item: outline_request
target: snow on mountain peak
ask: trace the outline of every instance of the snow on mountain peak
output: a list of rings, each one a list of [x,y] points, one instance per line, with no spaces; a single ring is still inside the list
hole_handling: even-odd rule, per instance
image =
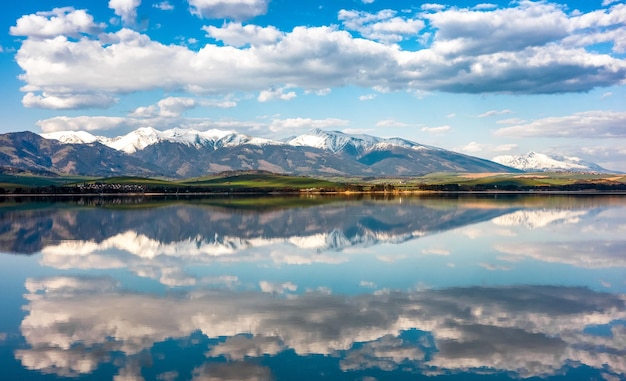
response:
[[[410,141],[398,138],[381,138],[363,134],[348,134],[337,131],[326,131],[319,129],[314,129],[309,133],[298,136],[287,141],[287,144],[295,146],[307,146],[327,150],[334,153],[351,150],[354,153],[360,153],[375,149],[387,149],[394,146],[415,149],[426,149],[427,147]]]
[[[609,172],[595,163],[587,162],[577,157],[557,156],[552,156],[532,151],[524,155],[514,156],[516,155],[506,155],[498,156],[492,159],[494,162],[525,171],[552,171],[583,172]]]
[[[58,131],[56,132],[44,133],[40,135],[47,139],[51,139],[60,141],[67,144],[86,144],[96,142],[99,138],[86,131]]]

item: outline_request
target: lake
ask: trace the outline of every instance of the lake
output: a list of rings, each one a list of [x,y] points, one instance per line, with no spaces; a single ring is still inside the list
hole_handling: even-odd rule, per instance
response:
[[[154,198],[0,199],[0,380],[113,380],[117,381],[300,380],[626,380],[626,197],[607,195],[494,195],[395,197]]]

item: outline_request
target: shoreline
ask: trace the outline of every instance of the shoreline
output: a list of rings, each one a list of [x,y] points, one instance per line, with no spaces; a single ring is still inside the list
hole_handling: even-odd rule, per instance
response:
[[[330,191],[326,192],[322,191],[272,191],[264,192],[260,191],[222,192],[161,192],[97,193],[21,193],[17,194],[13,193],[0,194],[0,198],[13,198],[28,197],[32,198],[47,197],[133,197],[194,196],[295,196],[305,196],[309,195],[322,196],[334,196],[338,195],[347,196],[370,195],[404,196],[434,194],[432,195],[447,194],[470,194],[493,195],[513,195],[517,194],[524,195],[609,195],[626,196],[626,191],[582,190],[575,191],[555,190],[492,190],[460,191],[418,190],[405,190],[397,191]]]

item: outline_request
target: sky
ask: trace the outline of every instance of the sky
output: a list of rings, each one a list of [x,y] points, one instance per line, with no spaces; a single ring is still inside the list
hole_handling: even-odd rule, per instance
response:
[[[0,133],[23,131],[44,132],[82,130],[101,136],[117,136],[141,127],[233,130],[255,136],[280,139],[305,133],[315,128],[386,137],[399,137],[487,159],[500,155],[523,154],[530,151],[583,158],[613,170],[626,171],[626,3],[616,0],[493,1],[489,0],[430,1],[376,0],[24,0],[3,3],[0,19]]]

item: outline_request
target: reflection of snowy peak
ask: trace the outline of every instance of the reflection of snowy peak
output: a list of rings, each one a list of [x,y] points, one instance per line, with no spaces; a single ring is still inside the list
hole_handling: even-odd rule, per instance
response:
[[[508,155],[504,155],[493,158],[494,162],[525,171],[530,171],[583,172],[611,172],[594,163],[584,161],[576,157],[554,156],[533,152],[528,153],[520,156]]]
[[[524,226],[532,229],[544,227],[553,224],[566,224],[577,223],[580,217],[586,215],[587,211],[553,210],[542,209],[544,210],[522,210],[498,217],[494,218],[492,222],[497,225],[504,226]]]
[[[367,135],[351,135],[335,131],[326,131],[319,129],[312,130],[312,132],[295,137],[289,140],[287,144],[294,146],[305,146],[323,149],[336,153],[339,152],[344,152],[352,154],[360,154],[372,150],[379,150],[388,149],[392,147],[402,147],[416,150],[429,149],[436,149],[403,139],[395,138],[386,139]]]
[[[406,233],[399,235],[365,230],[349,236],[338,230],[307,236],[299,236],[280,238],[270,238],[256,237],[246,238],[226,236],[194,237],[183,241],[164,243],[134,231],[128,231],[109,238],[99,243],[92,241],[65,241],[58,244],[48,246],[42,250],[48,261],[56,262],[57,256],[76,255],[84,255],[92,253],[102,253],[112,249],[119,250],[138,257],[150,259],[160,256],[181,257],[188,257],[205,256],[210,257],[229,256],[245,249],[262,247],[280,244],[285,244],[300,249],[323,251],[340,251],[347,248],[359,246],[366,247],[382,243],[399,243],[427,234],[420,231]]]

